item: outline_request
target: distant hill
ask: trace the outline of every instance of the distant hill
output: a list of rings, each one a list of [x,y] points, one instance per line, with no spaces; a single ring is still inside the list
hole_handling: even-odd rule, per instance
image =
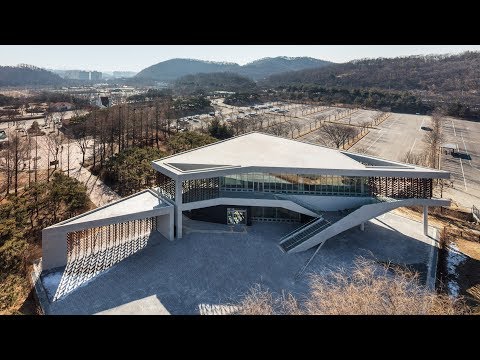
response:
[[[246,77],[230,72],[216,72],[214,73],[200,73],[198,74],[186,75],[178,79],[174,83],[174,89],[178,92],[186,94],[189,93],[216,91],[250,92],[257,88],[254,81]]]
[[[305,57],[292,58],[286,57],[276,57],[274,58],[266,58],[255,61],[242,66],[235,63],[226,63],[189,59],[173,59],[161,62],[151,66],[141,71],[135,76],[136,78],[151,79],[158,81],[165,81],[170,82],[186,75],[201,73],[226,72],[233,72],[256,80],[261,79],[273,74],[293,70],[299,70],[308,68],[325,66],[332,63],[326,61]]]
[[[183,76],[191,74],[202,73],[223,72],[236,70],[240,67],[238,64],[213,62],[190,59],[173,59],[164,61],[146,68],[139,72],[134,78],[152,79],[158,81],[165,81],[169,82]]]
[[[330,66],[272,75],[263,84],[270,86],[307,85],[317,85],[329,88],[344,88],[348,89],[361,88],[371,88],[395,90],[411,90],[426,91],[435,93],[458,92],[469,92],[476,93],[480,87],[480,52],[466,52],[458,55],[436,55],[401,57],[388,59],[384,58],[355,60],[347,63],[335,64]]]
[[[17,67],[5,66],[0,66],[0,86],[14,86],[37,85],[59,85],[65,82],[61,77],[47,70],[27,65],[15,66]]]
[[[312,68],[320,68],[334,63],[309,57],[267,57],[247,64],[241,67],[240,73],[257,80],[262,79],[273,74],[290,71],[294,71]]]

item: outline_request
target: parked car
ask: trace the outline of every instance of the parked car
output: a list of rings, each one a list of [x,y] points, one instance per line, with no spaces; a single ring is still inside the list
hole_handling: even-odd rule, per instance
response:
[[[5,143],[9,140],[8,139],[6,132],[4,130],[0,130],[0,145],[1,143]]]

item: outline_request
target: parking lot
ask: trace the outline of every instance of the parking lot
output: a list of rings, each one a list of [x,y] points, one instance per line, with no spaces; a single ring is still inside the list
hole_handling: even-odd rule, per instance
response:
[[[365,110],[362,109],[355,112],[350,116],[342,118],[343,119],[338,120],[338,122],[351,125],[360,126],[365,126],[365,124],[371,123],[375,117],[379,115],[382,112],[377,111]]]
[[[385,121],[374,128],[363,138],[354,145],[349,151],[356,152],[360,152],[394,161],[402,161],[407,153],[419,154],[423,153],[424,149],[423,137],[425,132],[421,127],[430,126],[430,117],[428,116],[392,113]]]
[[[455,201],[456,205],[470,209],[474,205],[480,208],[480,123],[476,122],[451,118],[446,118],[443,131],[445,138],[444,142],[454,144],[457,148],[454,154],[448,154],[442,153],[441,158],[441,168],[451,172],[453,181],[453,188],[446,188],[444,192],[446,197],[451,197]]]
[[[443,131],[444,137],[443,142],[455,145],[456,150],[454,155],[442,153],[440,157],[441,161],[440,168],[450,172],[453,182],[444,187],[442,197],[453,199],[453,204],[468,210],[474,205],[478,207],[480,203],[480,123],[452,118],[445,118]],[[407,153],[420,154],[425,154],[425,144],[423,140],[425,132],[421,127],[431,127],[431,121],[429,116],[403,114],[393,114],[375,129],[371,129],[369,134],[354,145],[349,151],[356,152],[361,152],[391,160],[402,161]]]

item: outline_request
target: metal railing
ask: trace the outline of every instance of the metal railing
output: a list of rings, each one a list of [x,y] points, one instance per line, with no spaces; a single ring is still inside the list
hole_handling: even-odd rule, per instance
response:
[[[472,213],[474,218],[476,218],[476,221],[480,221],[480,210],[476,207],[474,206],[476,205],[472,205]]]
[[[321,219],[317,219],[316,223],[309,227],[299,231],[298,233],[287,240],[280,244],[284,251],[287,252],[300,244],[306,240],[317,234],[332,224],[329,221],[322,218]]]
[[[298,232],[301,231],[307,227],[311,225],[319,220],[319,218],[313,218],[313,219],[306,223],[295,229],[289,233],[285,235],[281,238],[279,243],[281,243],[286,240],[293,235]],[[322,219],[321,217],[320,219]]]
[[[323,213],[322,211],[314,207],[314,206],[295,197],[290,196],[281,194],[274,193],[275,198],[278,198],[291,201],[319,215],[322,215]]]

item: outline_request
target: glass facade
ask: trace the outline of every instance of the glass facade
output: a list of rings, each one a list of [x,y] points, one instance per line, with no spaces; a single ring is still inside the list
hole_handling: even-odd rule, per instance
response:
[[[275,194],[298,194],[328,196],[366,197],[381,196],[392,198],[432,198],[433,184],[432,179],[422,178],[338,176],[332,175],[297,174],[279,173],[253,173],[231,174],[226,176],[182,181],[182,202],[185,203],[206,200],[220,197],[267,198],[275,199]],[[170,199],[175,200],[175,184],[174,180],[158,172],[157,181],[161,193]]]
[[[273,173],[246,173],[244,174],[236,174],[220,177],[220,191],[235,191],[258,192],[283,193],[321,195],[354,196],[370,196],[368,192],[368,177],[350,177],[342,176],[324,175]]]
[[[299,213],[282,208],[270,207],[251,207],[252,215],[252,221],[263,221],[267,222],[271,221],[284,222],[301,222],[301,216]]]

